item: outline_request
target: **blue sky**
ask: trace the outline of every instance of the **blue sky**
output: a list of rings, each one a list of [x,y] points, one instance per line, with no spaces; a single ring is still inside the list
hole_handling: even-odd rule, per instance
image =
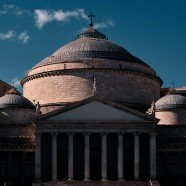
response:
[[[10,83],[14,81],[16,85],[29,69],[40,61],[45,57],[51,54],[61,46],[73,40],[80,30],[88,25],[88,21],[86,15],[92,11],[96,16],[94,22],[100,31],[106,34],[110,40],[122,46],[134,55],[138,57],[155,69],[158,75],[162,78],[164,82],[163,86],[171,86],[172,81],[178,87],[186,85],[186,0],[93,0],[4,0],[0,0],[0,79]]]

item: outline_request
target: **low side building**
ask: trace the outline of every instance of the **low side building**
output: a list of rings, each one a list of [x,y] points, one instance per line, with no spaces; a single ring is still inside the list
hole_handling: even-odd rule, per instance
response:
[[[27,185],[33,181],[34,173],[34,152],[35,134],[34,136],[35,129],[35,125],[33,125],[35,114],[35,106],[28,100],[22,96],[21,96],[19,92],[14,89],[10,89],[5,95],[0,98],[0,182],[3,186],[4,183],[16,185],[20,185],[23,184]]]

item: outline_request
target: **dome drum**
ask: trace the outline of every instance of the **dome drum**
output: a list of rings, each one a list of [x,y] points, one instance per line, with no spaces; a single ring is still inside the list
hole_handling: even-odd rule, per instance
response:
[[[157,124],[160,125],[186,125],[186,109],[173,109],[175,110],[171,109],[173,110],[156,111],[156,118],[160,119],[159,123]]]
[[[47,104],[65,102],[75,102],[80,101],[89,97],[94,96],[92,93],[93,85],[94,84],[93,79],[96,78],[97,84],[97,95],[102,97],[111,101],[122,102],[129,102],[149,105],[153,100],[157,100],[159,97],[160,83],[156,79],[152,79],[147,76],[143,76],[137,73],[124,73],[116,71],[111,71],[107,72],[106,70],[95,70],[79,71],[71,71],[66,74],[45,76],[28,81],[24,85],[24,94],[29,100],[33,100],[40,101],[41,104]],[[32,86],[32,90],[30,88]],[[32,91],[34,88],[34,92]]]

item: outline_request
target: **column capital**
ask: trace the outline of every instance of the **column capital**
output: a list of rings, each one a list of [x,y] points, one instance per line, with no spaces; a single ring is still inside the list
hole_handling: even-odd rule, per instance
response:
[[[155,131],[150,131],[149,134],[151,136],[156,136],[157,134],[157,132]]]
[[[83,135],[86,136],[90,136],[91,134],[91,132],[84,132]]]
[[[106,135],[107,137],[108,133],[109,132],[101,132],[100,135],[102,136]]]
[[[74,136],[74,133],[72,132],[68,132],[67,135],[70,136]]]
[[[142,133],[138,132],[133,132],[134,137],[135,136],[138,136]]]
[[[58,132],[51,132],[50,135],[55,136],[59,135],[58,134]]]
[[[123,132],[117,132],[117,135],[123,135],[123,136],[127,133]]]

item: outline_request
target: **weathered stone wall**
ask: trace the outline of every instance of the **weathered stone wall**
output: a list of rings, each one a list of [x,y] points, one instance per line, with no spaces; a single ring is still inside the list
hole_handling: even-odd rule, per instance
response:
[[[27,139],[28,142],[34,142],[35,136],[35,127],[32,125],[18,125],[12,124],[14,125],[7,124],[9,125],[1,125],[0,128],[0,137],[4,137],[6,138],[13,137],[17,137],[21,138],[22,137],[26,139]]]
[[[30,109],[16,108],[18,109],[9,109],[11,108],[7,109],[0,110],[0,123],[3,124],[28,124],[32,123],[32,122],[34,119],[35,115],[35,111]]]
[[[55,75],[41,77],[27,81],[23,86],[23,95],[31,101],[35,100],[40,102],[42,104],[79,101],[85,99],[94,95],[92,92],[93,89],[94,77],[96,78],[97,90],[97,95],[98,95],[108,100],[112,101],[132,103],[147,104],[147,105],[151,104],[153,100],[157,100],[160,95],[160,83],[155,79],[149,77],[134,73],[128,72],[99,70],[93,69],[85,71],[73,71],[59,75]]]
[[[178,109],[171,109],[173,110],[164,111],[160,111],[156,112],[156,118],[160,119],[160,120],[158,124],[161,125],[186,125],[186,108],[185,110],[181,109],[180,110]]]

